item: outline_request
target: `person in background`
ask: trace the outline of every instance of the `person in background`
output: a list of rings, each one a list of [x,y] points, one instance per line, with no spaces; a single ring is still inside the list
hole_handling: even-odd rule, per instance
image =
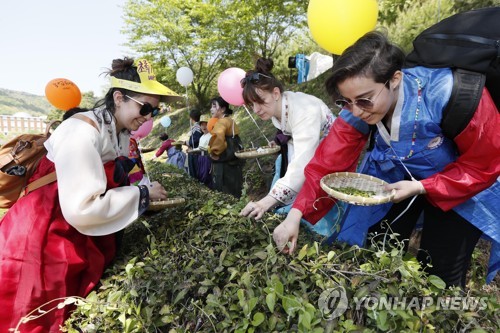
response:
[[[215,124],[212,130],[212,136],[209,143],[209,152],[213,167],[213,183],[214,189],[221,192],[230,194],[238,198],[240,197],[243,185],[243,169],[244,161],[237,158],[234,153],[243,148],[239,135],[239,127],[231,117],[233,112],[229,107],[229,105],[221,96],[211,99],[211,108],[212,116],[219,119]]]
[[[168,158],[167,157],[166,163],[175,166],[180,169],[186,171],[185,166],[186,154],[182,150],[182,143],[175,140],[169,138],[168,134],[162,133],[159,138],[163,141],[162,144],[151,160],[154,160],[162,155],[166,150]]]
[[[78,113],[89,111],[89,109],[85,108],[76,107],[69,109],[63,113],[62,119],[63,121],[69,118]]]
[[[191,129],[191,134],[189,138],[185,143],[188,147],[188,152],[193,149],[198,148],[200,138],[203,134],[200,126],[199,119],[200,121],[201,112],[196,109],[191,110],[189,115],[190,117],[190,123],[192,124]],[[196,178],[198,173],[197,169],[198,159],[198,154],[188,154],[188,172],[191,177]]]
[[[212,133],[213,129],[215,125],[219,119],[218,117],[214,117],[210,118],[207,124],[207,128],[208,132]]]
[[[156,80],[152,67],[144,58],[135,64],[132,58],[114,59],[108,73],[111,77],[111,87],[102,100],[98,101],[92,110],[76,114],[61,123],[45,143],[47,154],[41,161],[30,180],[34,181],[45,175],[55,172],[57,180],[39,188],[20,198],[7,212],[0,222],[0,305],[3,311],[0,317],[0,332],[7,332],[16,326],[23,316],[40,307],[47,313],[21,324],[19,332],[58,332],[71,310],[71,306],[57,307],[62,298],[69,296],[85,297],[98,283],[105,269],[116,255],[116,234],[128,226],[147,210],[150,200],[165,200],[168,194],[160,183],[154,182],[147,186],[129,186],[128,173],[133,164],[128,158],[130,133],[157,114],[159,100],[167,98],[178,98],[176,94]]]
[[[277,144],[281,146],[281,154],[278,160],[275,178],[271,189],[266,196],[255,202],[250,202],[241,210],[240,215],[260,219],[266,211],[270,210],[277,206],[284,206],[277,211],[285,215],[289,210],[305,179],[304,172],[305,167],[312,157],[316,148],[320,142],[327,134],[335,118],[328,106],[317,97],[299,92],[284,91],[283,84],[272,75],[273,62],[271,59],[260,58],[256,61],[255,69],[248,71],[241,83],[243,88],[243,96],[246,104],[252,106],[253,110],[261,119],[266,121],[270,120],[277,129],[276,139],[271,144]],[[326,236],[330,236],[338,212],[336,208],[328,218],[313,227],[313,231]]]
[[[439,276],[447,285],[465,288],[467,271],[475,245],[483,233],[492,242],[489,271],[487,281],[491,281],[497,273],[500,263],[500,184],[498,179],[500,174],[500,115],[489,93],[485,87],[475,114],[466,128],[453,140],[442,134],[441,121],[454,84],[452,71],[448,68],[434,68],[418,67],[403,69],[405,53],[380,32],[368,32],[336,60],[326,85],[329,95],[343,108],[327,138],[319,145],[313,158],[305,169],[306,181],[286,219],[274,230],[273,237],[279,249],[289,254],[296,248],[301,216],[313,222],[331,206],[330,200],[316,200],[327,194],[319,186],[321,177],[334,172],[354,171],[372,131],[373,147],[366,155],[358,172],[377,177],[389,183],[386,190],[396,190],[391,203],[372,206],[351,206],[337,240],[363,246],[368,235],[385,234],[384,225],[389,223],[390,231],[398,234],[398,240],[407,240],[423,211],[423,225],[420,246],[417,258],[428,273]]]
[[[199,143],[198,150],[199,148],[198,164],[197,168],[198,172],[197,176],[198,180],[210,188],[213,188],[213,183],[211,171],[212,165],[208,152],[209,142],[211,138],[211,134],[208,130],[208,123],[209,119],[210,119],[208,115],[201,115],[199,123],[200,123],[200,127],[203,134],[200,138]]]
[[[130,171],[129,175],[129,179],[131,184],[135,184],[141,181],[146,173],[144,165],[142,159],[141,152],[140,152],[137,140],[131,136],[129,146],[129,158],[135,163],[134,168]]]

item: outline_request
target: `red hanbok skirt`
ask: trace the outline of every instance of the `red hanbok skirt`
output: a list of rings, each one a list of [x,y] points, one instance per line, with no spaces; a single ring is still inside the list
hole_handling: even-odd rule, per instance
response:
[[[8,332],[8,328],[15,328],[21,318],[46,303],[61,297],[74,296],[85,297],[98,283],[106,267],[115,256],[115,234],[97,237],[82,235],[66,221],[62,214],[58,198],[58,183],[54,182],[38,189],[20,199],[8,211],[0,223],[0,308],[2,313],[0,317],[0,332]],[[40,318],[19,326],[19,332],[59,332],[59,328],[67,318],[71,308],[65,307],[47,313]],[[37,179],[44,175],[54,171],[54,164],[44,157],[31,180]],[[114,161],[104,164],[108,175],[113,175]],[[44,311],[54,307],[60,302],[53,302],[43,307]],[[107,184],[113,186],[112,180]]]

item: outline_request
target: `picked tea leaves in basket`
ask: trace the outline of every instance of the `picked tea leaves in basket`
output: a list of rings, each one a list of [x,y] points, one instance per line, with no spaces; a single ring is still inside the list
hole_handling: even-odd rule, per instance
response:
[[[165,200],[154,201],[150,201],[149,206],[147,210],[152,211],[157,211],[165,209],[179,206],[185,203],[185,199],[180,197],[172,197],[174,198],[169,198]]]
[[[263,147],[255,148],[250,148],[241,150],[235,153],[236,158],[245,159],[257,158],[274,154],[278,153],[280,151],[280,147],[278,146],[274,147],[266,146],[261,146]]]
[[[387,191],[384,188],[388,183],[378,178],[372,176],[359,173],[343,172],[336,172],[323,177],[320,182],[321,188],[331,196],[336,199],[355,205],[376,205],[390,202],[395,196],[395,190]]]

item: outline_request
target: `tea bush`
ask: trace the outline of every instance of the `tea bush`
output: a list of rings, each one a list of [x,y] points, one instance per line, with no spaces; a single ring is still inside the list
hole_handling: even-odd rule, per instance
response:
[[[186,197],[186,205],[148,214],[126,230],[121,253],[102,279],[100,287],[84,299],[70,299],[66,302],[78,305],[63,329],[68,332],[338,332],[491,332],[499,328],[498,303],[495,294],[473,289],[467,295],[481,297],[482,307],[465,310],[440,310],[435,304],[421,309],[404,306],[400,309],[380,309],[367,301],[391,296],[410,299],[412,296],[434,298],[445,296],[450,300],[462,293],[458,290],[444,289],[444,283],[439,278],[422,273],[419,264],[413,256],[403,253],[401,244],[390,246],[383,238],[394,239],[393,234],[375,238],[370,247],[365,249],[337,244],[330,246],[321,245],[321,239],[302,230],[298,249],[292,257],[278,253],[272,240],[272,230],[283,218],[269,213],[260,222],[237,215],[245,203],[245,197],[240,202],[227,195],[213,192],[186,176],[176,177],[178,170],[159,162],[150,162],[148,166],[151,178],[160,181],[172,196]]]

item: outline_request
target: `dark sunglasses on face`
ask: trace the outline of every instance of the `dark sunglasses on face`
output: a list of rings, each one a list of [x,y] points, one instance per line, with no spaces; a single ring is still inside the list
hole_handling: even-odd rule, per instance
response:
[[[246,84],[247,83],[249,82],[254,83],[258,83],[261,78],[261,76],[266,78],[271,79],[271,77],[267,75],[257,72],[255,72],[251,74],[244,77],[240,82],[241,87],[244,88]]]
[[[135,99],[127,95],[124,96],[126,97],[141,105],[140,111],[139,111],[142,116],[146,116],[151,113],[151,116],[154,117],[158,115],[160,111],[161,110],[157,107],[153,107],[150,103],[146,102],[142,102]]]
[[[373,107],[376,99],[381,93],[385,87],[388,82],[389,81],[386,81],[383,86],[381,90],[371,99],[367,98],[362,98],[356,99],[352,102],[345,99],[339,99],[335,101],[335,103],[338,107],[351,111],[352,111],[353,104],[354,105],[363,110],[371,110]]]

